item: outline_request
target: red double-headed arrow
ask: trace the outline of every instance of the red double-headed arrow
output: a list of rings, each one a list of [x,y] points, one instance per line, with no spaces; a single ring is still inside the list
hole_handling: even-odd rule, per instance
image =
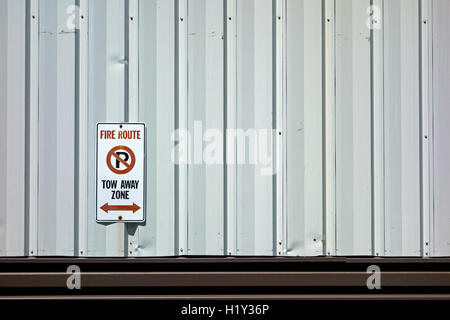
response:
[[[133,205],[110,205],[107,203],[100,207],[100,208],[107,213],[110,211],[131,211],[134,213],[140,209],[140,208],[137,204],[133,203]]]

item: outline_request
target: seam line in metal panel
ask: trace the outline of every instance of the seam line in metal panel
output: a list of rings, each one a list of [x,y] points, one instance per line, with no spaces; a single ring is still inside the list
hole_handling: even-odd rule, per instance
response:
[[[223,2],[223,37],[224,41],[223,50],[223,93],[224,91],[223,100],[223,158],[223,164],[224,162],[223,171],[224,183],[223,196],[224,202],[223,206],[224,210],[223,223],[223,231],[224,237],[223,239],[224,255],[227,255],[228,249],[228,199],[227,195],[228,191],[228,178],[227,180],[228,173],[227,160],[226,162],[228,149],[227,148],[227,137],[226,132],[228,124],[227,118],[228,102],[228,82],[227,68],[228,37],[228,33],[227,18],[228,10],[227,1],[225,0]]]
[[[375,83],[374,76],[374,32],[372,27],[369,32],[371,41],[370,42],[370,94],[371,116],[371,127],[370,129],[371,133],[370,135],[371,143],[371,200],[372,198],[371,205],[371,239],[372,255],[375,255],[375,245],[376,239],[375,233],[376,229],[375,224],[375,189],[374,191],[375,183],[375,170],[374,135],[375,132],[374,127],[374,107],[375,109],[374,100],[374,87]],[[374,0],[370,0],[369,3],[370,7],[373,8]]]
[[[226,4],[226,12],[225,19],[226,31],[225,35],[226,43],[226,68],[225,72],[226,78],[226,118],[225,137],[228,129],[235,129],[237,124],[236,95],[236,17],[236,0],[225,0]],[[236,145],[230,141],[227,136],[225,148],[226,150],[226,197],[226,206],[227,210],[226,217],[226,255],[237,255],[237,227],[236,223],[237,207],[237,154]],[[231,154],[234,159],[229,159]],[[232,151],[229,147],[233,148]]]
[[[273,237],[275,242],[274,251],[274,255],[283,255],[285,246],[284,241],[285,237],[284,216],[284,202],[283,200],[284,190],[283,186],[284,182],[284,156],[283,158],[285,135],[283,123],[284,122],[283,109],[283,91],[284,85],[283,81],[284,69],[283,61],[285,60],[283,56],[284,52],[284,39],[285,5],[285,0],[273,0],[273,45],[273,61],[274,69],[273,79],[274,95],[273,97],[275,110],[273,120],[276,131],[275,148],[275,155],[276,173],[274,176],[274,183],[275,187],[274,194],[274,208],[275,212],[274,235]]]
[[[325,15],[324,24],[327,26],[324,28],[325,40],[325,44],[324,48],[325,54],[325,97],[324,101],[325,107],[325,144],[326,148],[325,157],[325,164],[326,168],[325,181],[326,189],[325,198],[325,255],[335,255],[336,251],[336,142],[335,138],[336,134],[335,127],[335,93],[336,89],[335,68],[335,0],[325,0]]]
[[[126,0],[125,5],[125,58],[127,62],[125,72],[125,122],[138,122],[139,118],[138,89],[138,67],[139,61],[138,52],[139,48],[138,45],[139,5],[138,0]],[[125,256],[131,256],[138,253],[136,250],[139,237],[139,226],[136,224],[126,224],[124,231],[124,248]]]
[[[74,196],[75,202],[75,229],[74,256],[83,256],[86,251],[86,223],[87,207],[86,203],[87,195],[87,160],[86,156],[87,152],[87,106],[87,93],[86,89],[87,77],[87,63],[86,59],[87,53],[87,0],[77,0],[75,4],[79,7],[76,17],[78,25],[78,29],[76,29],[75,60],[75,149],[74,188],[75,192]]]
[[[124,4],[123,16],[124,22],[124,37],[123,41],[124,51],[124,89],[123,102],[124,106],[123,111],[123,122],[130,122],[129,92],[130,66],[129,46],[130,36],[130,32],[128,20],[129,20],[130,0],[123,0]],[[129,257],[129,252],[128,237],[129,239],[128,231],[129,225],[128,223],[123,226],[123,253],[124,257]]]
[[[423,40],[423,34],[422,23],[423,19],[422,4],[422,0],[418,0],[418,9],[419,13],[418,18],[419,19],[418,23],[419,45],[418,49],[419,57],[419,123],[419,143],[420,165],[420,206],[421,228],[420,232],[421,242],[420,246],[421,250],[421,255],[424,256],[425,254],[424,239],[425,241],[424,232],[424,190],[423,186],[424,170],[424,164],[423,149],[424,147],[422,138],[423,136],[423,54],[422,50]]]
[[[371,0],[371,5],[374,11],[374,6],[381,9],[381,14],[381,29],[371,29],[371,75],[372,83],[371,87],[372,111],[372,197],[372,239],[373,255],[378,256],[385,254],[384,233],[384,213],[385,215],[384,196],[385,187],[384,180],[384,114],[384,56],[383,58],[384,38],[383,36],[384,28],[382,21],[384,21],[384,0]]]
[[[430,170],[429,129],[429,119],[430,101],[429,90],[430,72],[429,40],[430,36],[429,25],[431,24],[430,9],[430,0],[420,0],[419,3],[419,33],[420,81],[420,108],[421,112],[420,121],[420,131],[419,135],[421,160],[421,205],[422,227],[421,233],[422,243],[422,256],[426,257],[430,256]]]
[[[124,0],[124,16],[123,14],[124,22],[124,58],[125,62],[124,69],[124,111],[124,122],[130,122],[129,116],[130,118],[129,105],[129,88],[130,68],[129,63],[130,65],[130,49],[129,45],[130,39],[130,27],[129,23],[130,11],[130,0]],[[125,243],[127,242],[125,239]]]
[[[25,256],[33,256],[38,254],[37,241],[38,188],[38,110],[39,106],[38,89],[38,34],[39,22],[38,0],[27,0],[27,35],[26,74],[27,79],[26,84],[26,105],[27,111],[26,128],[26,183],[27,187],[26,196],[25,242],[26,246],[25,251]]]
[[[187,9],[187,0],[177,0],[175,7],[176,24],[175,28],[176,32],[175,65],[175,73],[176,83],[175,87],[176,121],[176,129],[187,130],[188,126],[187,101],[187,59],[186,54],[187,46],[186,31]],[[188,255],[188,238],[187,240],[188,214],[187,184],[188,172],[187,161],[181,161],[176,167],[176,188],[177,192],[176,197],[176,237],[175,235],[177,245],[176,252],[177,255]],[[187,160],[191,157],[189,149],[187,152]]]

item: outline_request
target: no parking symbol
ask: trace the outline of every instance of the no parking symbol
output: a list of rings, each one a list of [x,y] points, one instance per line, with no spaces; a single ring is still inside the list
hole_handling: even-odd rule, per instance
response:
[[[114,173],[119,174],[125,174],[131,171],[134,167],[136,160],[134,153],[131,149],[125,146],[116,146],[110,150],[107,156],[107,165],[110,170]],[[115,161],[115,167],[111,161]],[[122,170],[121,166],[125,167]]]
[[[117,124],[105,123],[97,125],[97,201],[96,220],[99,222],[141,222],[145,220],[144,193],[145,182],[144,178],[145,158],[145,124]]]

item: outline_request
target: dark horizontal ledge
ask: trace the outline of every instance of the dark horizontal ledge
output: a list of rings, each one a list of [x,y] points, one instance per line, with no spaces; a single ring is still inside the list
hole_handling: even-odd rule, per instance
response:
[[[139,301],[154,300],[168,301],[172,300],[179,301],[235,301],[239,300],[256,301],[272,301],[281,300],[286,301],[291,300],[322,301],[327,300],[380,301],[429,300],[450,300],[450,294],[284,294],[260,295],[256,294],[242,295],[236,295],[88,295],[66,296],[62,295],[34,296],[0,296],[0,301],[52,301],[82,300],[87,301],[118,300],[122,301],[127,300]]]
[[[81,274],[81,287],[86,288],[163,287],[213,288],[224,287],[366,287],[370,275],[365,272],[88,272]],[[0,273],[0,288],[64,288],[70,275],[64,272],[24,272]],[[381,287],[450,287],[450,271],[446,272],[381,272]]]

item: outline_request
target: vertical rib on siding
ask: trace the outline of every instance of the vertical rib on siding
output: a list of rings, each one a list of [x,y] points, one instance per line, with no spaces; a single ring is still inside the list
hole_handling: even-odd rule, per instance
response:
[[[87,225],[89,218],[87,214],[88,210],[88,133],[89,124],[88,119],[88,27],[88,13],[89,9],[88,4],[88,0],[78,0],[79,10],[79,29],[77,30],[76,67],[76,112],[76,127],[75,154],[76,158],[75,179],[76,194],[78,198],[75,205],[76,215],[76,232],[75,237],[77,242],[76,247],[77,250],[76,255],[81,256],[85,256],[87,248]]]
[[[25,242],[25,132],[25,24],[26,13],[25,1],[9,0],[0,1],[0,49],[0,173],[0,256],[24,256]]]
[[[432,182],[432,178],[431,174],[432,170],[432,150],[429,137],[431,133],[432,124],[431,126],[432,92],[432,31],[431,0],[423,0],[419,2],[419,22],[420,41],[419,45],[420,49],[420,84],[421,110],[420,119],[421,123],[420,130],[421,158],[421,255],[427,258],[430,254],[430,214],[431,208],[430,195]]]
[[[325,221],[324,225],[325,239],[325,254],[329,256],[336,254],[336,57],[335,53],[336,49],[336,36],[335,38],[336,23],[335,0],[323,0],[323,9],[324,15],[323,19],[324,29],[324,63],[323,67],[325,71],[324,74],[323,90],[324,100],[324,122],[325,126],[324,131],[325,135],[324,140],[325,145],[324,150],[324,163],[325,180],[324,178],[325,188],[323,189],[325,200]]]
[[[175,170],[171,155],[173,144],[171,136],[175,128],[175,100],[174,96],[175,88],[174,68],[175,36],[175,9],[173,1],[159,0],[140,1],[139,8],[139,62],[139,121],[146,123],[147,131],[147,175],[146,222],[144,226],[139,226],[139,240],[136,254],[142,256],[168,256],[175,255],[175,195]]]
[[[275,169],[274,172],[274,191],[273,195],[274,207],[274,246],[275,254],[279,256],[284,255],[286,251],[286,244],[284,240],[287,233],[286,229],[285,206],[284,196],[285,186],[285,170],[286,166],[285,161],[285,156],[286,152],[285,145],[286,141],[285,126],[285,87],[285,45],[286,41],[285,37],[286,33],[286,1],[282,0],[275,0],[273,3],[273,12],[272,14],[273,24],[273,109],[274,119],[273,124],[278,133],[275,133],[276,139],[270,140],[275,151],[272,157]]]
[[[373,30],[371,31],[372,37],[372,98],[372,121],[373,125],[372,130],[373,172],[373,233],[372,237],[373,251],[373,255],[382,257],[385,253],[385,181],[384,126],[384,41],[384,33],[385,25],[383,13],[384,7],[384,0],[373,0],[371,11],[373,20],[371,21]]]
[[[337,242],[336,247],[338,255],[372,255],[372,249],[372,211],[371,186],[372,182],[371,171],[371,72],[370,31],[366,24],[367,20],[366,10],[370,5],[370,0],[336,0],[336,166]]]
[[[188,66],[188,129],[191,135],[192,164],[188,168],[188,243],[187,254],[194,255],[224,255],[224,195],[223,144],[224,104],[223,91],[224,87],[223,58],[224,43],[223,32],[223,0],[188,0],[187,24]]]
[[[187,37],[187,0],[176,0],[175,15],[176,19],[175,40],[175,97],[176,119],[176,129],[182,131],[188,129],[188,107],[187,102],[188,96],[188,92]],[[186,256],[188,243],[188,207],[189,203],[188,194],[188,162],[192,155],[192,150],[189,149],[189,141],[186,147],[180,146],[179,152],[180,162],[176,167],[176,236],[177,254]],[[182,135],[179,135],[181,144]]]
[[[97,0],[90,1],[89,20],[90,31],[89,36],[89,122],[89,146],[88,150],[89,158],[88,174],[89,178],[88,184],[88,212],[86,212],[88,219],[88,256],[124,256],[124,224],[100,224],[95,221],[96,199],[96,172],[96,128],[95,124],[99,122],[123,122],[125,111],[124,104],[125,67],[124,34],[125,27],[124,22],[124,0]]]
[[[237,75],[236,71],[237,53],[236,49],[237,39],[237,18],[236,9],[237,2],[234,0],[226,0],[225,6],[226,8],[226,23],[225,38],[226,44],[224,76],[226,92],[224,101],[226,110],[225,121],[226,130],[237,128],[236,106],[237,100]],[[237,249],[237,166],[236,165],[237,161],[236,146],[225,136],[226,143],[225,150],[226,172],[225,181],[226,195],[226,202],[225,234],[227,255],[236,255]]]
[[[385,148],[384,152],[385,162],[385,229],[386,240],[385,255],[390,256],[411,256],[420,255],[420,213],[420,133],[419,58],[419,1],[401,0],[385,1],[384,13],[384,100]]]
[[[287,14],[286,47],[286,113],[285,117],[287,138],[286,145],[286,188],[285,192],[287,228],[286,243],[287,255],[315,256],[323,254],[323,221],[322,150],[323,146],[322,107],[322,6],[320,1],[314,0],[288,0],[286,10]]]
[[[138,122],[139,116],[139,0],[129,0],[125,2],[126,7],[125,10],[126,14],[125,19],[126,28],[125,41],[127,62],[125,91],[126,93],[125,100],[127,114],[125,115],[128,121],[129,122],[134,123]],[[130,223],[126,227],[126,238],[127,256],[133,256],[138,252],[139,244],[139,224]]]

